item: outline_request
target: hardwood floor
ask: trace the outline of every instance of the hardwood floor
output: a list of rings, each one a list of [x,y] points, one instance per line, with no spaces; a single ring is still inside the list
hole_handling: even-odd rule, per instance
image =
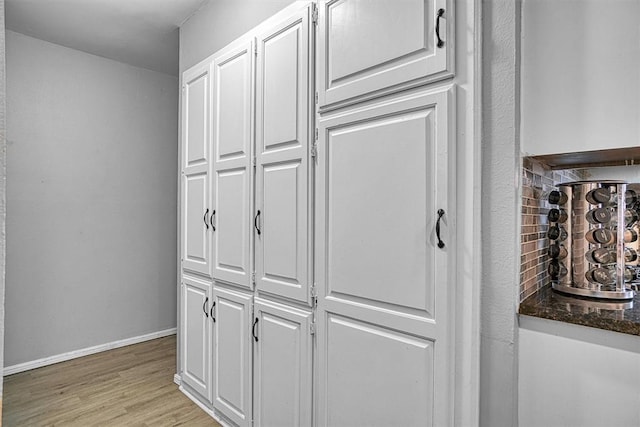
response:
[[[175,372],[176,339],[174,335],[56,364],[9,376],[4,378],[2,427],[26,426],[220,426],[214,420],[180,392],[172,379]]]

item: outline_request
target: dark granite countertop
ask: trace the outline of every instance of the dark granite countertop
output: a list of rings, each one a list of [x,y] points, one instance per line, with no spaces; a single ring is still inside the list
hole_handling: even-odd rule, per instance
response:
[[[633,300],[622,301],[600,300],[566,295],[555,291],[548,285],[529,297],[520,304],[519,314],[524,315],[543,318],[628,334],[635,335],[640,335],[640,292],[637,292]]]

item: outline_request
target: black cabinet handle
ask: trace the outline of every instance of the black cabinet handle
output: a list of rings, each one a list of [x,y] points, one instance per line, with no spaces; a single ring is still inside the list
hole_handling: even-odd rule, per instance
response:
[[[260,235],[261,235],[261,231],[258,225],[258,219],[260,216],[262,211],[258,210],[256,215],[254,219],[254,226],[257,231],[257,234]]]
[[[204,214],[204,223],[206,227],[207,231],[209,227],[209,226],[207,222],[207,215],[209,211],[209,209],[207,208]]]
[[[207,296],[203,304],[203,311],[206,317],[209,317],[209,313],[207,311],[206,306],[208,302],[209,298]]]
[[[443,248],[445,247],[445,243],[441,240],[440,235],[440,221],[445,212],[442,208],[437,211],[438,217],[436,224],[436,236],[438,240],[438,247],[442,249]]]
[[[258,338],[256,334],[256,327],[259,320],[256,316],[254,323],[253,322],[252,333],[253,337],[256,343],[257,341],[258,343]]]
[[[214,315],[214,310],[216,303],[217,302],[213,301],[210,311],[210,315],[214,323],[216,322],[216,319]]]
[[[444,41],[441,39],[440,34],[440,20],[443,15],[444,15],[445,11],[443,8],[440,8],[437,13],[436,23],[435,34],[436,32],[437,42],[437,47],[441,49],[444,45]]]
[[[213,219],[216,213],[216,210],[214,209],[211,214],[210,219],[211,226],[214,232],[216,231],[216,228],[213,222]]]

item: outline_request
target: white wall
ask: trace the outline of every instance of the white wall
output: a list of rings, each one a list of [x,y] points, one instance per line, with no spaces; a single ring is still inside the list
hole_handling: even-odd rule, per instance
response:
[[[522,151],[526,154],[561,153],[619,147],[636,147],[640,145],[640,46],[640,2],[632,0],[523,0],[522,11]]]
[[[6,97],[5,74],[5,27],[4,0],[0,0],[0,367],[2,367],[4,362],[4,324],[5,312],[4,308],[5,292],[6,241],[5,227],[6,219],[6,105],[5,101]],[[2,413],[3,378],[2,371],[0,368],[0,420]]]
[[[612,332],[604,332],[597,329],[521,316],[520,343],[519,392],[519,427],[631,427],[640,425],[640,337]]]
[[[66,48],[7,31],[7,231],[6,339],[5,367],[16,364],[170,328],[176,327],[176,243],[178,82],[176,78]]]
[[[483,127],[482,144],[482,216],[481,222],[482,244],[482,259],[481,308],[480,403],[480,426],[517,426],[517,339],[516,306],[519,277],[519,233],[518,183],[520,155],[519,136],[519,73],[518,62],[519,16],[519,1],[503,0],[482,1],[483,24],[482,81],[482,123]]]
[[[209,2],[180,27],[180,73],[216,52],[234,40],[290,4],[295,0],[217,0]]]

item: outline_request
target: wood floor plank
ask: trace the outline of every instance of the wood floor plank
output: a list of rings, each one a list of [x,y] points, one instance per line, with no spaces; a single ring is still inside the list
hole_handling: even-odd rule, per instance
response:
[[[2,427],[41,426],[180,426],[220,426],[212,418],[180,392],[173,382],[176,356],[176,337],[173,335],[72,360],[4,377]]]

